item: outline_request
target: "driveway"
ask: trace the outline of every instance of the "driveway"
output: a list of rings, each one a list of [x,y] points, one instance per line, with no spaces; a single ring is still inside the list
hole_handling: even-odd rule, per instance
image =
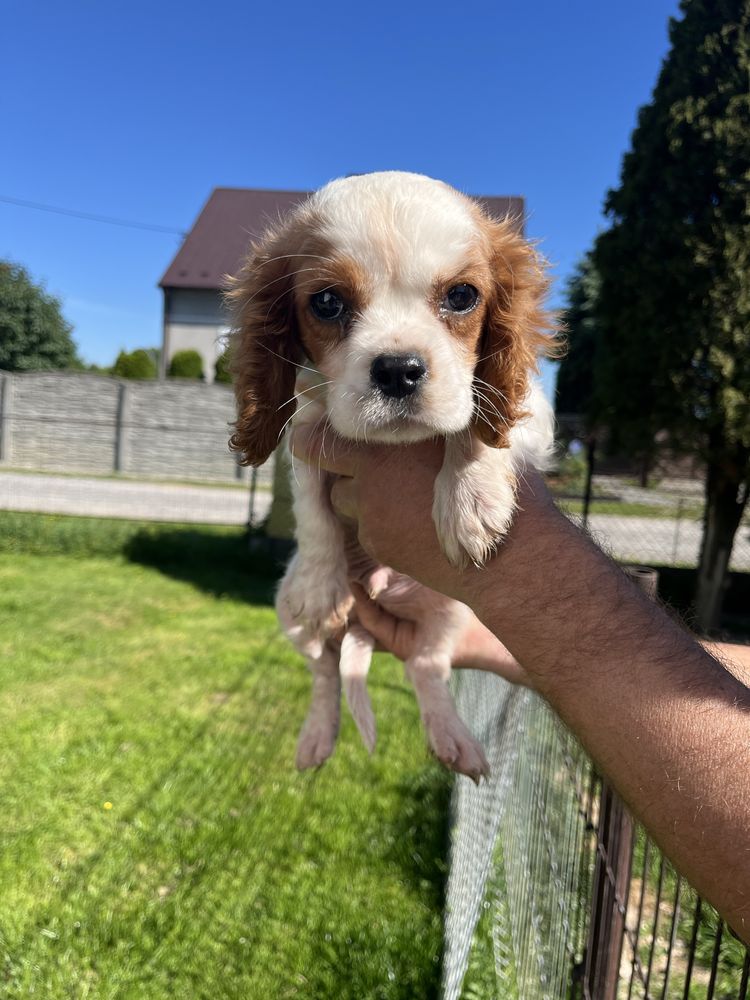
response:
[[[629,516],[593,514],[589,516],[589,528],[592,536],[604,550],[618,560],[648,564],[677,565],[698,565],[702,535],[702,522],[686,518],[652,518]],[[734,570],[750,571],[750,532],[746,524],[737,531],[730,568]]]
[[[158,521],[236,525],[247,524],[250,502],[249,490],[234,487],[186,485],[5,472],[0,472],[0,509]],[[602,548],[616,559],[641,563],[697,565],[703,528],[699,522],[689,519],[629,517],[597,514],[589,517],[590,532]],[[750,571],[750,531],[744,525],[736,536],[731,569]],[[254,512],[255,523],[263,519],[270,508],[271,494],[267,489],[256,492]]]
[[[250,502],[249,490],[234,487],[164,484],[135,481],[4,472],[0,472],[0,509],[140,520],[235,525],[247,524]],[[270,506],[271,494],[267,491],[257,491],[255,499],[254,518],[256,522],[265,516]]]

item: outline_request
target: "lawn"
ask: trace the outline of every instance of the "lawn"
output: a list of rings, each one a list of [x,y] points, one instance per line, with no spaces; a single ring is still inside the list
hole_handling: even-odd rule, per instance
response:
[[[600,514],[627,517],[666,518],[673,519],[678,518],[692,520],[698,520],[701,515],[701,508],[698,504],[684,505],[680,507],[676,505],[663,505],[624,501],[613,499],[593,499],[590,504],[589,514],[593,515]],[[558,500],[558,507],[568,514],[583,514],[583,500],[564,498]]]
[[[238,532],[0,513],[0,760],[4,779],[0,815],[0,997],[153,999],[418,998],[435,996],[439,979],[448,779],[427,757],[415,703],[394,660],[379,658],[370,687],[379,724],[379,745],[371,759],[362,747],[346,711],[337,754],[320,772],[300,776],[293,768],[294,747],[310,687],[302,663],[279,636],[269,598],[273,583],[270,566],[252,562]]]

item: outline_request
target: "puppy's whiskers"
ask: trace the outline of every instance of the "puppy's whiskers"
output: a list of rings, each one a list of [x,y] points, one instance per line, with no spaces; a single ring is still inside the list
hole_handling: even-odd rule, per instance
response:
[[[504,402],[508,403],[508,398],[501,390],[475,375],[474,376],[474,381],[479,384],[485,387],[486,390],[492,394],[497,396]]]
[[[259,262],[259,266],[264,266],[281,260],[297,258],[312,259],[322,260],[333,265],[336,263],[333,258],[318,254],[308,252],[306,253],[298,253],[277,255],[266,259]]]
[[[303,406],[298,408],[284,423],[276,439],[280,440],[290,422],[300,413],[317,400],[313,399],[306,402]]]
[[[276,410],[280,410],[292,402],[299,399],[307,394],[319,389],[321,389],[328,385],[333,384],[333,379],[314,385],[302,390],[283,402]],[[314,401],[320,397],[314,397],[311,401]],[[325,392],[321,395],[325,398]]]
[[[303,273],[314,271],[319,273],[319,268],[314,267],[302,268],[290,273],[286,273],[271,280],[259,288],[253,295],[249,297],[244,305],[248,306],[253,303],[256,298],[273,285],[281,281],[287,280],[292,281],[292,279]],[[283,297],[283,294],[276,301]]]
[[[267,344],[260,342],[259,346],[260,346],[274,356],[298,369],[310,372],[316,375],[320,374],[318,370],[314,368],[297,363],[272,350]]]

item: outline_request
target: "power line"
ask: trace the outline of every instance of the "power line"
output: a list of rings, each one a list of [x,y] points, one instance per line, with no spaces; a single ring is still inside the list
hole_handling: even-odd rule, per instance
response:
[[[26,200],[0,195],[0,201],[20,207],[29,208],[105,224],[137,229],[178,235],[182,237],[186,237],[186,232],[175,228],[127,220],[90,213],[83,212]]]

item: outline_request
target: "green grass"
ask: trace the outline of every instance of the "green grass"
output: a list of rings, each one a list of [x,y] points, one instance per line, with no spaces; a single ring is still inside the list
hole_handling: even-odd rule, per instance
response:
[[[599,514],[616,515],[622,517],[666,518],[675,519],[679,514],[680,518],[688,520],[697,520],[701,515],[701,507],[695,504],[685,505],[678,511],[677,505],[671,506],[635,502],[601,499],[593,499],[590,504],[589,514]],[[557,501],[559,508],[570,514],[581,514],[583,509],[583,502],[578,500],[561,499]]]
[[[224,489],[224,488],[250,490],[250,480],[199,479],[156,477],[144,474],[83,472],[3,466],[2,472],[24,475],[50,476],[74,479],[82,478],[109,481],[149,483],[155,485],[177,485]],[[265,482],[258,482],[255,489],[268,491],[272,487]]]
[[[676,946],[672,954],[668,987],[664,994],[663,983],[670,944],[671,925],[678,880],[675,870],[667,860],[663,862],[661,893],[657,915],[657,895],[662,856],[653,843],[646,857],[646,832],[638,825],[633,850],[630,905],[633,910],[639,905],[642,888],[644,901],[638,943],[638,957],[643,971],[648,968],[653,938],[652,987],[657,995],[664,995],[670,1000],[681,1000],[685,995],[685,985],[688,969],[688,956],[694,932],[697,894],[685,881],[681,881],[678,918],[675,933]],[[720,918],[714,909],[703,902],[697,931],[693,967],[688,994],[691,1000],[705,997],[711,969]],[[716,996],[730,998],[739,996],[746,949],[724,926],[717,960]],[[632,960],[632,947],[625,946],[627,960]]]
[[[294,747],[310,689],[304,666],[279,635],[270,602],[272,567],[250,556],[239,532],[4,514],[0,516],[0,762],[3,778],[0,818],[0,997],[128,999],[415,998],[435,996],[439,979],[448,779],[427,757],[415,703],[395,662],[382,657],[375,666],[370,687],[380,728],[377,752],[368,758],[345,711],[337,754],[320,772],[300,776],[293,768]]]

